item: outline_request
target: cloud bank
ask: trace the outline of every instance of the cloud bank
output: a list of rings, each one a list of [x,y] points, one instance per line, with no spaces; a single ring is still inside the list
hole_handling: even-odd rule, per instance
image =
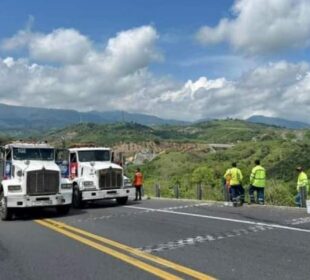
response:
[[[74,29],[58,29],[46,34],[29,31],[20,31],[15,35],[2,41],[1,47],[8,52],[14,52],[19,48],[23,55],[18,58],[11,56],[0,58],[0,103],[51,108],[69,108],[81,111],[96,110],[100,111],[115,110],[153,114],[161,117],[193,121],[204,118],[223,118],[228,117],[245,118],[255,114],[261,114],[269,116],[277,116],[306,121],[310,111],[310,83],[309,64],[305,62],[299,63],[291,63],[283,61],[263,65],[245,73],[237,80],[229,80],[224,77],[213,79],[202,77],[194,81],[189,80],[183,84],[171,78],[155,75],[149,69],[150,64],[164,61],[164,57],[156,46],[159,35],[153,26],[143,26],[120,32],[99,47],[86,36]],[[238,1],[239,4],[247,1]]]
[[[232,46],[236,50],[248,54],[258,54],[273,53],[290,48],[304,48],[309,47],[310,41],[310,1],[306,0],[237,0],[232,8],[232,18],[222,18],[215,27],[205,26],[200,29],[197,34],[198,39],[201,43],[206,45],[215,44],[226,42]]]

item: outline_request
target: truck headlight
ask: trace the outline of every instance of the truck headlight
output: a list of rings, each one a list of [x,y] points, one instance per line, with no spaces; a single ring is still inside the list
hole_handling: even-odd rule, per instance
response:
[[[131,180],[127,178],[124,178],[124,187],[131,187],[132,185]]]
[[[94,186],[94,182],[92,181],[84,181],[83,184],[84,187],[93,187]]]
[[[61,184],[61,189],[72,189],[72,184],[68,183],[64,184]]]
[[[9,185],[8,187],[8,191],[11,192],[20,192],[21,190],[21,185]]]

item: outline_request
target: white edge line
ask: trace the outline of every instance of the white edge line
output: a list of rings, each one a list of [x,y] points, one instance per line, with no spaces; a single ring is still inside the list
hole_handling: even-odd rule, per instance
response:
[[[310,233],[310,229],[304,229],[286,226],[275,224],[256,222],[244,220],[226,218],[214,216],[205,215],[190,213],[182,212],[178,212],[166,210],[148,208],[144,207],[129,206],[125,206],[123,207],[130,208],[143,210],[147,210],[155,212],[167,213],[171,214],[189,216],[202,218],[209,219],[225,221],[239,223],[256,225],[267,226],[280,229],[284,229],[288,230],[295,231]]]

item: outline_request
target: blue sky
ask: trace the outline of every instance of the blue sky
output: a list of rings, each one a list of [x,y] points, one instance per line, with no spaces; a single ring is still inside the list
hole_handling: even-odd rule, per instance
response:
[[[32,1],[5,0],[0,2],[0,38],[9,37],[27,24],[30,16],[34,18],[33,27],[36,31],[47,33],[60,27],[67,28],[75,28],[95,42],[103,42],[120,31],[144,25],[153,25],[160,32],[161,36],[157,44],[162,50],[165,55],[166,63],[162,64],[156,64],[151,66],[156,73],[173,75],[183,80],[190,78],[194,79],[206,74],[214,76],[223,71],[225,66],[219,66],[213,65],[214,71],[206,69],[205,65],[187,65],[185,70],[181,61],[191,61],[197,58],[226,53],[225,48],[219,47],[206,49],[195,42],[194,35],[198,28],[206,24],[215,25],[220,17],[229,15],[229,9],[234,1],[228,0],[215,1],[209,0],[150,0],[146,1],[140,0],[125,1],[125,0],[104,1],[96,0],[85,1],[79,0]]]
[[[186,119],[196,119],[208,117],[234,117],[245,118],[256,113],[304,120],[307,114],[308,96],[310,28],[310,4],[308,0],[223,0],[219,1],[203,0],[151,0],[77,1],[1,0],[0,5],[0,71],[0,82],[10,79],[11,83],[0,87],[0,103],[31,106],[63,108],[70,107],[84,111],[91,110],[115,110],[138,111],[167,118]],[[234,105],[239,98],[238,106]],[[281,105],[276,104],[281,99]]]

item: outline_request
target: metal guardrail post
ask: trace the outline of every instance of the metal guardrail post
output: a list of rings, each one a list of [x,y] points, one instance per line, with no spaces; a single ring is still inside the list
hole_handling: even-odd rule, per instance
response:
[[[144,186],[142,186],[141,189],[141,196],[144,197]]]
[[[156,197],[160,197],[160,185],[159,184],[155,184],[155,195]]]
[[[197,184],[196,193],[196,197],[198,200],[202,200],[202,185],[201,184]]]
[[[177,198],[178,199],[180,194],[179,189],[179,185],[175,185],[174,188],[175,198]]]
[[[224,197],[224,201],[229,202],[230,200],[230,195],[229,188],[225,183],[223,186]]]

